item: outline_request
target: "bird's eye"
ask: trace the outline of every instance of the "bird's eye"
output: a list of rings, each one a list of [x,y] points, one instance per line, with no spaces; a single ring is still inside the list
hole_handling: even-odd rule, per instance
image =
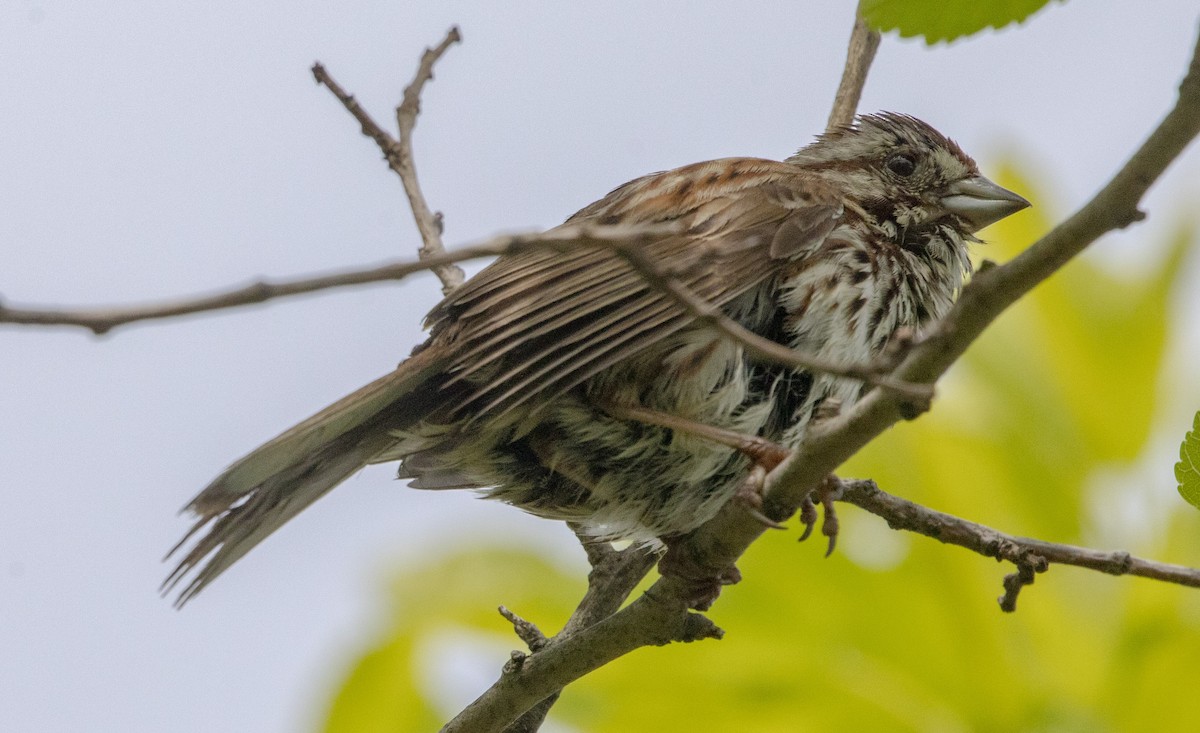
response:
[[[907,177],[913,173],[916,168],[916,164],[912,156],[905,154],[897,154],[887,160],[886,165],[891,172],[901,177]]]

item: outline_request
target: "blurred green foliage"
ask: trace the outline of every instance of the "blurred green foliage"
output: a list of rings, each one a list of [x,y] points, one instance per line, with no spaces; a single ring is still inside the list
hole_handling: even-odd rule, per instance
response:
[[[1200,508],[1200,412],[1196,413],[1193,425],[1193,430],[1187,433],[1180,449],[1180,460],[1175,467],[1175,475],[1178,482],[1179,492],[1184,499],[1197,508]]]
[[[952,41],[988,28],[998,29],[1014,22],[1021,22],[1050,2],[1050,0],[861,0],[860,13],[874,29],[885,32],[895,30],[903,37],[921,37],[930,45],[942,41]]]
[[[1200,710],[1192,696],[1200,680],[1200,593],[1174,586],[1056,566],[1023,591],[1016,614],[1000,613],[1001,579],[1011,568],[935,541],[891,531],[877,518],[844,505],[839,552],[822,560],[823,543],[796,544],[795,533],[768,533],[739,563],[746,580],[727,590],[710,614],[728,633],[724,640],[640,650],[569,687],[551,717],[571,729],[590,733],[646,731],[982,731],[1128,732],[1200,730]],[[1095,501],[1094,480],[1097,470],[1120,471],[1143,453],[1163,400],[1157,387],[1168,343],[1169,304],[1193,232],[1182,227],[1156,264],[1138,273],[1114,273],[1085,256],[1005,313],[949,374],[930,415],[890,430],[841,470],[843,476],[872,476],[886,489],[929,506],[1009,531],[1055,541],[1086,544],[1097,539],[1087,517],[1123,511]],[[530,554],[488,547],[400,573],[394,584],[392,626],[354,668],[333,700],[325,729],[329,733],[436,730],[454,711],[438,696],[434,670],[446,660],[434,641],[458,638],[485,657],[489,672],[469,694],[490,683],[517,641],[494,608],[501,601],[547,630],[558,629],[583,591],[583,581]],[[1200,515],[1185,510],[1170,513],[1134,551],[1200,565]],[[1048,214],[1041,205],[992,228],[983,255],[1005,261],[1048,228]],[[1044,200],[1031,182],[1008,170],[999,181],[1035,201]]]

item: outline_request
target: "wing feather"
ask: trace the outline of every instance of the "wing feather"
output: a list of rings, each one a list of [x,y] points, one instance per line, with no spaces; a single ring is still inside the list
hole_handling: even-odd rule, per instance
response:
[[[447,297],[427,318],[431,339],[397,369],[287,431],[229,467],[188,505],[197,522],[173,553],[197,537],[165,584],[169,588],[196,570],[179,597],[182,604],[269,534],[367,463],[404,458],[401,475],[417,478],[417,486],[445,488],[475,485],[475,479],[438,463],[448,446],[405,456],[392,431],[421,420],[437,421],[500,415],[530,401],[547,402],[619,362],[644,353],[694,323],[692,316],[667,293],[646,281],[615,251],[582,241],[554,250],[535,250],[500,258]],[[755,159],[729,159],[690,166],[634,180],[576,214],[568,223],[635,226],[677,221],[683,232],[662,235],[645,243],[645,256],[718,308],[769,282],[781,262],[799,259],[821,244],[840,219],[842,210],[835,192],[795,165]],[[473,439],[461,431],[449,441]]]
[[[646,350],[692,324],[693,318],[668,293],[648,282],[614,251],[582,242],[573,251],[537,250],[499,259],[445,299],[428,318],[435,344],[441,338],[451,353],[445,385],[459,388],[448,406],[451,416],[477,418],[504,413],[535,398],[542,400],[575,387],[609,366]],[[822,242],[839,221],[843,210],[837,194],[813,176],[789,164],[756,159],[729,159],[690,166],[632,181],[568,220],[569,225],[586,223],[634,226],[678,222],[683,232],[663,235],[646,243],[644,252],[652,262],[676,275],[693,292],[718,307],[769,281],[782,261],[802,257]]]
[[[542,302],[532,298],[495,319],[501,322],[508,321],[507,325],[497,329],[463,352],[459,361],[471,364],[461,372],[455,374],[455,380],[459,380],[484,368],[534,339],[548,335],[553,331],[569,324],[595,310],[599,304],[593,301],[575,297],[590,288],[607,287],[617,290],[623,286],[611,280],[618,278],[628,282],[630,272],[621,270],[619,263],[613,262],[614,277],[590,281],[583,278],[577,278],[563,285],[561,293],[556,289],[553,296]]]

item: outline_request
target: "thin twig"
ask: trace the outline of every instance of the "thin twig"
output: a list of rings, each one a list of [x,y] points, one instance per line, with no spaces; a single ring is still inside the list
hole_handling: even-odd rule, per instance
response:
[[[425,84],[433,78],[433,67],[450,46],[462,40],[458,27],[451,27],[442,42],[435,48],[425,50],[413,81],[404,89],[403,100],[396,110],[399,138],[394,138],[376,122],[360,104],[334,80],[322,64],[314,64],[312,72],[317,82],[327,87],[360,124],[363,134],[373,139],[379,147],[390,167],[400,177],[423,243],[418,252],[421,260],[434,260],[446,252],[441,237],[442,219],[440,214],[432,212],[422,194],[414,165],[412,149],[412,134],[420,108],[420,94]],[[443,285],[443,293],[447,294],[463,282],[465,273],[457,266],[441,264],[431,267]]]
[[[616,612],[657,560],[655,553],[641,546],[633,546],[618,551],[608,542],[597,540],[580,525],[568,523],[587,555],[591,570],[588,576],[588,590],[560,632],[537,651],[559,643]],[[544,698],[503,729],[503,733],[532,733],[539,729],[550,709],[557,701],[563,689],[559,688]]]
[[[396,262],[379,266],[283,281],[263,280],[206,295],[190,296],[151,304],[89,308],[9,307],[0,302],[0,324],[81,327],[101,335],[121,326],[141,321],[169,318],[261,303],[274,299],[363,284],[397,281],[415,273],[467,260],[511,254],[538,248],[559,249],[574,244],[600,246],[626,238],[660,231],[652,228],[604,227],[561,227],[548,232],[500,236],[448,252],[430,256],[421,261]]]
[[[508,667],[501,679],[442,730],[446,733],[489,733],[504,729],[505,721],[574,680],[638,647],[717,636],[720,630],[701,624],[702,615],[688,613],[680,594],[685,588],[675,577],[663,577],[629,606],[576,634],[552,641],[532,658],[537,664]],[[1017,579],[1008,585],[1028,586],[1032,574],[1044,572],[1048,563],[1066,564],[1116,575],[1135,575],[1200,588],[1200,569],[1155,562],[1120,552],[1105,552],[1009,535],[979,524],[923,507],[882,491],[871,481],[838,481],[841,501],[851,503],[886,520],[891,527],[915,532],[1018,565]],[[1005,594],[1013,604],[1019,587]]]
[[[382,128],[357,101],[354,96],[344,90],[329,74],[321,62],[316,62],[310,69],[317,83],[329,89],[341,103],[360,124],[362,133],[374,140],[389,161],[393,155],[397,155],[395,148],[398,144],[391,134]]]
[[[1006,534],[986,526],[925,507],[883,491],[872,480],[841,481],[842,493],[839,500],[859,507],[886,520],[891,528],[915,532],[945,543],[963,547],[984,556],[1013,563],[1019,567],[1028,564],[1034,572],[1044,572],[1046,563],[1075,566],[1114,575],[1132,575],[1200,589],[1200,569],[1138,558],[1123,551],[1104,551]]]
[[[869,70],[880,42],[880,34],[869,27],[860,14],[856,12],[856,19],[848,46],[847,58],[826,129],[832,131],[850,124],[854,118]]]
[[[886,363],[871,365],[847,365],[801,352],[756,334],[727,316],[718,308],[694,292],[676,278],[667,273],[647,256],[643,248],[615,243],[614,248],[648,283],[668,294],[701,324],[717,332],[740,346],[755,359],[793,368],[858,379],[872,386],[884,387],[906,400],[915,403],[917,413],[926,410],[933,395],[933,385],[909,383],[896,379],[888,375],[902,354],[896,355]]]
[[[1031,554],[1016,563],[1016,571],[1005,576],[1003,581],[1004,593],[998,600],[1001,610],[1007,613],[1015,613],[1019,594],[1024,588],[1033,584],[1038,573],[1045,572],[1049,567],[1049,563],[1040,556]]]
[[[513,612],[502,604],[498,609],[499,614],[511,623],[517,636],[525,643],[531,652],[536,652],[545,646],[549,641],[536,625]]]
[[[498,681],[442,728],[442,733],[497,733],[531,707],[585,674],[640,647],[681,641],[688,642],[720,637],[721,631],[705,616],[688,612],[679,594],[646,592],[623,609],[547,647],[531,658],[534,663],[506,669]]]
[[[417,73],[411,84],[405,88],[401,104],[395,109],[399,133],[397,171],[403,183],[417,227],[423,243],[418,255],[424,259],[444,253],[445,248],[441,238],[443,227],[442,216],[430,209],[420,188],[412,150],[412,134],[420,109],[420,95],[426,83],[433,78],[433,66],[453,44],[461,42],[462,38],[458,26],[452,26],[439,46],[424,51]],[[464,272],[458,266],[444,266],[434,269],[435,273],[443,283],[443,294],[448,294],[465,280]]]

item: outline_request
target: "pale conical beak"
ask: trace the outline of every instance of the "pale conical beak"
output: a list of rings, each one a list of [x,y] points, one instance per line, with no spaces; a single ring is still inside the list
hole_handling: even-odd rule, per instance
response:
[[[945,188],[940,203],[946,211],[959,217],[971,225],[973,232],[983,228],[1031,205],[1029,201],[982,176],[977,176],[956,181]]]

